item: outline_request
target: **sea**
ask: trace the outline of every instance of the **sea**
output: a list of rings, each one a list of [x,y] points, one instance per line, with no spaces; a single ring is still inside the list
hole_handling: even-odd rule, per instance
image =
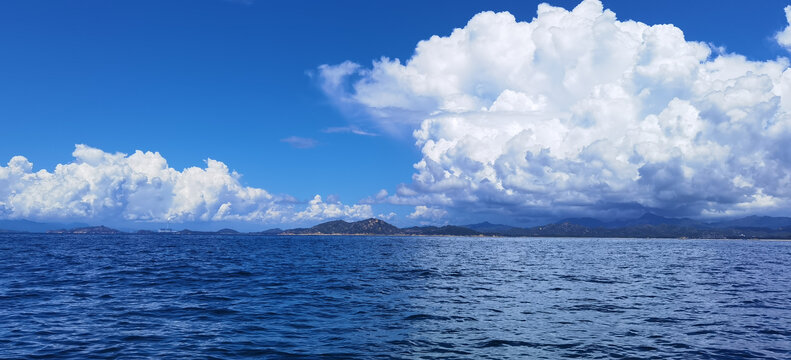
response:
[[[0,234],[0,359],[319,359],[639,359],[791,359],[791,242],[739,240],[437,237],[157,235],[86,235]]]

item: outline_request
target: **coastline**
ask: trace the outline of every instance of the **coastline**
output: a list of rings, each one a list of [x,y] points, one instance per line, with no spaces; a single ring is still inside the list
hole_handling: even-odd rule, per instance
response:
[[[210,236],[241,237],[253,237],[257,236],[268,237],[337,237],[341,236],[348,237],[370,237],[393,238],[426,238],[430,237],[484,239],[577,239],[600,240],[666,240],[697,241],[701,240],[710,241],[753,241],[776,242],[791,242],[791,239],[777,238],[713,238],[691,237],[607,237],[585,236],[513,236],[488,234],[470,235],[435,234],[380,234],[370,233],[366,234],[354,233],[326,233],[279,234],[234,233],[236,234],[206,232],[181,234],[177,233],[146,233],[122,232],[109,234],[105,233],[76,233],[32,232],[0,232],[0,237],[7,235],[36,235],[59,236],[165,236],[173,237]]]

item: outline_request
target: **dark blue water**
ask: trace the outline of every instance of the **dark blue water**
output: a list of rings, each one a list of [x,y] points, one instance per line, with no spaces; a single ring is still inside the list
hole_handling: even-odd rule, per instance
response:
[[[194,236],[86,236],[0,235],[0,358],[299,358],[666,358],[689,359],[791,358],[791,243],[758,241],[436,238]]]

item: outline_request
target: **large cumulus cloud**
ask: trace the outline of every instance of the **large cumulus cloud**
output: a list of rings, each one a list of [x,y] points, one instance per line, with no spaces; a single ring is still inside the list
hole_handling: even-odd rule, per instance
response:
[[[779,45],[783,46],[787,49],[791,49],[791,24],[781,31],[780,31],[774,36]],[[789,23],[791,23],[791,5],[784,8],[786,18]]]
[[[274,195],[262,189],[241,185],[239,174],[230,170],[223,162],[207,158],[205,168],[192,167],[179,171],[168,166],[166,159],[158,153],[137,151],[130,155],[119,153],[112,154],[84,145],[77,145],[73,153],[74,162],[57,165],[53,171],[41,170],[33,173],[33,164],[21,156],[14,156],[5,167],[0,166],[0,218],[112,220],[145,221],[244,221],[266,223],[287,223],[342,218],[355,219],[369,217],[373,214],[370,205],[344,205],[337,201],[323,202],[318,194],[304,209],[290,196]]]
[[[419,42],[413,56],[405,62],[382,57],[369,68],[348,62],[336,66],[324,65],[319,69],[324,78],[323,88],[331,97],[364,110],[383,127],[410,126],[422,154],[411,183],[403,185],[387,200],[394,203],[462,210],[493,211],[515,215],[556,214],[595,214],[652,211],[673,215],[730,214],[788,209],[791,195],[791,77],[788,60],[750,61],[739,54],[715,54],[708,44],[685,40],[682,30],[672,25],[648,25],[633,21],[620,21],[597,0],[585,0],[571,11],[542,3],[532,21],[517,21],[511,14],[486,12],[475,15],[463,28]],[[787,46],[785,31],[778,36],[780,43]]]

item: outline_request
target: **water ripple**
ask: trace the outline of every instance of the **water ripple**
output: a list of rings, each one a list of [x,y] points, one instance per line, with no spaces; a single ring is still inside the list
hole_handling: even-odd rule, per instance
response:
[[[474,358],[483,359],[522,358],[541,359],[570,358],[791,359],[791,242],[664,240],[415,238],[349,237],[153,236],[86,236],[0,235],[0,358],[84,359],[139,358],[181,359],[186,358],[404,359]]]

